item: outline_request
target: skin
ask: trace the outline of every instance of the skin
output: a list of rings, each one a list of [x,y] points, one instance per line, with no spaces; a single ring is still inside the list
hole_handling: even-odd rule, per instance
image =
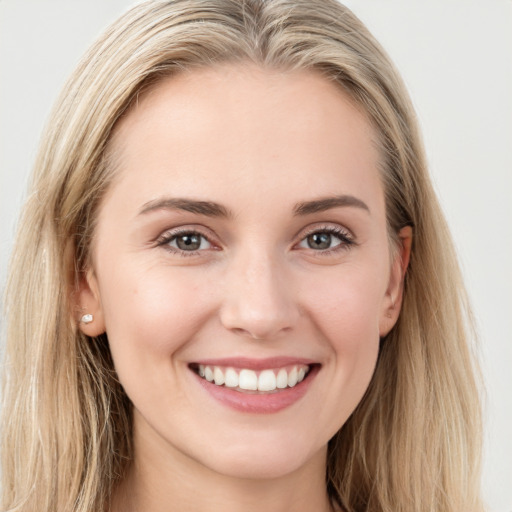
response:
[[[386,226],[384,196],[377,165],[379,158],[375,134],[366,118],[339,89],[312,71],[280,72],[239,65],[192,71],[164,80],[142,98],[117,127],[111,144],[117,159],[117,174],[101,206],[92,251],[92,265],[81,285],[78,306],[94,315],[94,322],[80,327],[91,337],[106,331],[119,378],[134,406],[135,460],[114,498],[114,510],[302,511],[330,510],[324,479],[328,440],[337,432],[363,397],[375,368],[380,338],[388,333],[398,318],[411,238],[410,228],[402,230],[399,251],[390,251]],[[188,363],[208,358],[235,357],[263,358],[283,355],[313,359],[321,365],[306,394],[290,407],[273,414],[253,414],[236,411],[215,400],[200,387]],[[163,198],[182,198],[219,203],[231,216],[213,216],[170,208],[145,209]],[[345,205],[299,215],[293,212],[298,203],[348,194],[367,205]],[[200,250],[185,255],[177,249],[177,238],[165,243],[179,228],[204,234]],[[331,250],[310,246],[307,236],[313,231],[324,233],[333,228],[343,235],[331,235]]]

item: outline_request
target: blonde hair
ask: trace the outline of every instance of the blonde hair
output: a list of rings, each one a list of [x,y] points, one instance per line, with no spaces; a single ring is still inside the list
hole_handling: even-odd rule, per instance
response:
[[[413,225],[414,239],[401,316],[390,334],[383,340],[375,374],[362,402],[329,444],[326,484],[332,500],[348,511],[389,512],[480,511],[479,470],[481,426],[478,381],[467,302],[449,232],[430,182],[415,118],[406,90],[388,57],[361,22],[349,10],[333,0],[180,0],[147,2],[133,8],[112,25],[87,53],[63,91],[47,126],[18,233],[6,296],[7,341],[3,396],[2,455],[2,510],[83,512],[108,509],[111,493],[132,458],[130,404],[116,378],[105,335],[91,341],[77,329],[72,295],[81,272],[87,267],[96,209],[114,173],[108,150],[110,136],[119,118],[126,113],[137,96],[164,77],[198,66],[251,61],[267,68],[317,70],[344,89],[365,112],[379,134],[382,153],[381,172],[386,198],[389,231],[393,239],[403,225]]]

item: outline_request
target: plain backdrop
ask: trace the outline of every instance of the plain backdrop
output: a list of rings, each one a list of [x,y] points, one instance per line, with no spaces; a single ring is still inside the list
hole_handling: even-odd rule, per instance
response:
[[[345,3],[362,19],[391,55],[407,83],[421,123],[434,182],[456,241],[481,335],[483,365],[487,388],[484,481],[484,494],[491,512],[512,512],[512,177],[512,0],[350,0]],[[24,196],[27,179],[46,118],[60,88],[82,54],[102,29],[134,2],[127,0],[0,0],[0,288],[4,288],[16,219]]]

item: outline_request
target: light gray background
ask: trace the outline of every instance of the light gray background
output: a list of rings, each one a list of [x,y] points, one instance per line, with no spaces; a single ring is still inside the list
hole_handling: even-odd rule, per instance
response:
[[[487,387],[484,493],[491,512],[512,512],[512,228],[512,0],[347,0],[347,4],[369,27],[389,52],[401,71],[410,90],[423,130],[433,177],[457,244],[481,334],[483,363]],[[25,186],[45,119],[58,91],[84,51],[103,28],[134,2],[127,0],[0,0],[0,285],[3,290],[16,219],[24,194]]]

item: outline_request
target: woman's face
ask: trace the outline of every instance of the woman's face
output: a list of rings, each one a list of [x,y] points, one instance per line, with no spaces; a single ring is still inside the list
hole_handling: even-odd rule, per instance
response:
[[[253,478],[284,475],[310,463],[325,464],[326,444],[345,422],[365,393],[376,364],[380,338],[394,325],[399,309],[402,270],[399,257],[392,261],[386,228],[384,194],[377,169],[379,156],[372,126],[339,89],[314,72],[275,72],[252,67],[226,66],[214,69],[196,70],[167,79],[145,95],[120,123],[111,142],[118,172],[101,206],[92,251],[93,267],[81,286],[80,306],[96,318],[82,329],[91,336],[106,331],[119,379],[133,404],[136,453],[150,453],[158,459],[196,464],[223,474]]]

